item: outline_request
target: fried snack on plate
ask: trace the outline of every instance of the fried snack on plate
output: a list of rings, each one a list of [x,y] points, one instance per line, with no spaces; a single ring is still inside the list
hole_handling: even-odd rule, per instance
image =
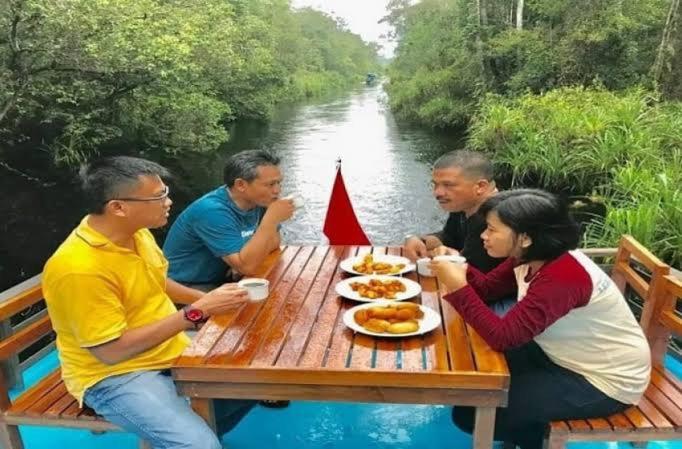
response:
[[[377,306],[361,309],[354,313],[355,322],[367,330],[376,333],[405,334],[419,331],[418,317],[423,317],[423,313],[417,304],[409,303],[401,303],[384,306]]]
[[[388,281],[384,281],[377,279],[370,279],[367,283],[359,282],[351,282],[349,285],[352,290],[358,293],[360,297],[371,299],[377,299],[381,298],[392,299],[396,298],[397,293],[404,292],[408,289],[406,287],[399,279],[393,279]]]
[[[352,265],[353,270],[359,273],[366,274],[396,274],[405,268],[405,264],[392,264],[385,262],[374,262],[373,254],[368,254],[363,257],[362,262]]]

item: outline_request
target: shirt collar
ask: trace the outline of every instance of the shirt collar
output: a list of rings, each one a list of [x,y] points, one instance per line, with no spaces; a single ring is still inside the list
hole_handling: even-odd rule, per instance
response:
[[[118,246],[105,236],[91,227],[88,222],[89,215],[86,215],[75,230],[75,235],[81,239],[89,245],[94,248],[110,250],[116,252],[132,252],[131,250]],[[136,243],[139,239],[139,233],[142,230],[138,230],[134,236]]]

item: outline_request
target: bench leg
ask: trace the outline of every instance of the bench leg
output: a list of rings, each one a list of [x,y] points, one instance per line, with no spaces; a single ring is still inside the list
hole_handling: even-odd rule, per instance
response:
[[[493,440],[495,421],[496,407],[477,407],[475,413],[475,417],[473,439],[473,449],[491,449],[493,445]]]
[[[11,425],[7,425],[4,421],[0,421],[0,447],[7,449],[25,449],[19,433],[17,426]]]

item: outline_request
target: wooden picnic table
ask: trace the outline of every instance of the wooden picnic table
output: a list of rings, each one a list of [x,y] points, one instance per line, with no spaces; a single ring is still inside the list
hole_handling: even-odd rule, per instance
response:
[[[452,306],[441,300],[436,279],[418,276],[414,271],[404,276],[422,284],[422,293],[413,300],[441,313],[442,325],[426,335],[401,338],[378,338],[353,332],[343,324],[342,314],[358,302],[339,297],[335,292],[335,284],[349,275],[340,270],[338,263],[348,257],[370,253],[401,255],[401,248],[338,246],[286,246],[269,256],[258,275],[270,280],[270,296],[262,302],[251,302],[229,314],[213,317],[198,333],[192,343],[175,364],[172,371],[180,391],[192,399],[193,408],[215,428],[212,399],[221,398],[336,401],[463,405],[476,407],[474,449],[491,448],[496,407],[506,406],[509,378],[508,369],[504,357],[490,348],[474,330],[464,323]]]

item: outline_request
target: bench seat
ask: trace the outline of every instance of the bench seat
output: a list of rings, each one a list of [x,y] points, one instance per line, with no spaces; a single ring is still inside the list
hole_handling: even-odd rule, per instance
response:
[[[671,371],[655,367],[652,371],[651,382],[639,404],[628,409],[623,412],[604,418],[557,421],[551,423],[551,433],[559,436],[564,435],[573,441],[582,440],[597,440],[601,433],[608,440],[613,439],[615,433],[622,433],[627,434],[627,439],[633,441],[643,441],[659,439],[671,439],[671,434],[682,432],[682,384]],[[584,438],[579,437],[584,434]]]
[[[99,431],[119,430],[118,427],[106,421],[91,409],[87,407],[81,408],[74,397],[69,394],[64,383],[61,378],[61,370],[57,369],[41,380],[31,388],[19,395],[4,414],[4,420],[9,424],[28,424],[77,428],[81,428]]]

